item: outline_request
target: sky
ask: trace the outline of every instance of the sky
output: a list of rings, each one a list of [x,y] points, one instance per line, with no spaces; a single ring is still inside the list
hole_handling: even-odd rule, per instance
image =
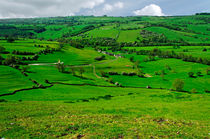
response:
[[[0,0],[0,18],[22,18],[45,17],[63,16],[86,15],[91,15],[100,16],[104,15],[113,16],[139,16],[143,15],[160,16],[186,15],[191,15],[196,13],[205,12],[210,12],[210,0]]]

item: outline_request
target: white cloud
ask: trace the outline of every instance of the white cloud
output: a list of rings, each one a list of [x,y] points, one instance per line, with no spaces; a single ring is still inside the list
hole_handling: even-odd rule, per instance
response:
[[[113,7],[116,8],[122,9],[124,7],[124,3],[122,2],[119,2],[115,3]]]
[[[109,12],[113,10],[113,6],[109,4],[105,4],[103,10],[105,12]]]
[[[122,9],[124,7],[124,3],[122,2],[117,2],[112,5],[110,4],[105,4],[103,9],[103,13],[111,12],[112,11],[118,9]]]
[[[142,15],[157,16],[164,16],[165,15],[162,11],[162,10],[158,5],[152,4],[147,6],[146,6],[140,10],[137,10],[133,12],[135,15],[140,15],[138,16]]]
[[[92,9],[99,5],[104,3],[106,1],[104,0],[0,0],[0,18],[8,18],[27,17],[37,17],[56,16],[64,16],[73,15],[78,12],[80,12],[81,9]]]

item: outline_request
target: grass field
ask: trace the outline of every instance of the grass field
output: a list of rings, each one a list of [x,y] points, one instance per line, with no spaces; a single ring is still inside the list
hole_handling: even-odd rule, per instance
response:
[[[56,86],[63,91],[58,94],[55,89],[50,89],[47,94],[36,91],[34,93],[39,93],[34,97],[33,92],[23,93],[25,92],[6,98],[9,100],[22,99],[22,102],[13,101],[1,103],[1,110],[5,112],[1,116],[1,137],[20,137],[27,138],[31,137],[52,138],[60,137],[67,138],[75,138],[79,136],[83,136],[86,138],[120,138],[118,137],[130,138],[134,137],[147,138],[153,137],[158,138],[178,138],[182,137],[191,138],[203,138],[208,137],[208,113],[205,112],[208,111],[209,95],[205,94],[204,95],[179,93],[171,93],[167,91],[163,91],[143,89],[112,89],[93,87],[77,87]],[[115,97],[108,99],[90,100],[88,103],[78,99],[86,99],[103,95],[110,94]],[[71,100],[76,101],[76,103],[66,103]],[[68,93],[68,88],[72,90],[71,93]],[[45,101],[47,100],[55,100],[53,101]],[[78,92],[81,92],[79,96]]]
[[[116,139],[121,138],[209,138],[209,114],[210,68],[208,63],[210,51],[209,38],[209,15],[195,15],[197,16],[153,17],[148,16],[132,17],[110,17],[78,16],[45,18],[0,20],[0,119],[0,138],[4,139],[17,138],[106,138]],[[200,61],[188,62],[178,59],[164,57],[154,54],[137,55],[135,51],[145,50],[155,51],[154,47],[164,51],[172,51],[202,59]],[[141,42],[146,39],[157,40],[161,39],[161,33],[170,41],[166,42]],[[184,88],[178,89],[174,81],[181,78],[180,86]],[[23,53],[19,54],[12,52],[15,50]],[[15,41],[10,43],[11,35]],[[146,34],[140,34],[143,29]],[[208,61],[202,64],[202,60]]]
[[[159,60],[151,62],[144,62],[140,64],[142,71],[150,75],[151,76],[146,78],[134,77],[114,76],[111,77],[116,81],[117,81],[123,85],[134,86],[145,87],[145,89],[147,85],[149,85],[154,88],[166,88],[168,89],[173,88],[172,85],[174,80],[178,78],[182,79],[185,83],[185,85],[184,90],[189,91],[190,91],[194,88],[199,92],[205,92],[206,89],[210,89],[209,87],[210,81],[210,76],[206,74],[206,70],[208,66],[207,66],[200,64],[192,63],[188,62],[184,62],[180,60],[172,59],[162,59],[164,60]],[[203,76],[199,76],[192,78],[188,77],[188,72],[185,71],[193,72],[196,74],[197,72],[201,72]],[[161,72],[163,69],[165,73],[164,78],[164,79],[159,75],[155,75],[155,72]],[[172,69],[170,70],[166,69],[166,65],[170,67]]]
[[[137,39],[137,37],[140,37],[140,31],[138,30],[130,30],[128,31],[121,31],[119,35],[118,41],[121,42],[135,42]]]

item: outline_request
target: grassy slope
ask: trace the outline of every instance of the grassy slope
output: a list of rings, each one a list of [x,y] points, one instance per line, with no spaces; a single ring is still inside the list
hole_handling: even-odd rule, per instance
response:
[[[25,76],[20,73],[21,72],[17,70],[7,66],[0,66],[0,94],[12,93],[12,91],[25,88],[31,88],[33,85],[34,84],[25,77]]]
[[[139,33],[140,35],[140,30],[129,30],[125,31],[120,31],[119,38],[118,37],[118,42],[135,42],[136,41],[138,36],[140,36]]]
[[[185,90],[190,91],[194,88],[199,92],[203,92],[207,89],[210,89],[209,87],[210,81],[210,76],[206,74],[206,70],[208,66],[200,64],[188,62],[184,62],[180,60],[174,59],[161,59],[163,60],[159,60],[151,62],[146,62],[140,63],[141,69],[146,73],[150,75],[152,77],[144,78],[135,77],[117,76],[112,76],[112,78],[120,83],[122,83],[122,85],[146,87],[148,85],[155,88],[161,88],[159,87],[171,89],[172,87],[173,81],[178,78],[183,79],[185,83]],[[188,76],[188,72],[194,72],[196,77],[196,73],[200,71],[202,73],[202,77],[191,78]],[[165,71],[166,75],[164,75],[164,81],[160,75],[155,75],[155,71],[160,72],[161,70]],[[171,66],[171,70],[166,69],[165,65]]]
[[[122,137],[129,138],[134,137],[147,138],[152,137],[159,138],[164,137],[169,138],[177,138],[181,137],[188,138],[203,138],[208,136],[208,112],[209,94],[194,94],[172,93],[165,91],[142,89],[113,89],[93,87],[87,87],[57,86],[59,89],[59,93],[51,87],[48,91],[38,90],[34,92],[22,92],[10,97],[6,99],[13,100],[21,99],[24,100],[35,100],[19,102],[13,101],[0,103],[0,110],[4,113],[0,115],[1,119],[0,126],[1,128],[0,137],[22,137],[26,138],[30,137],[53,138],[58,137],[69,138],[76,137],[79,135],[83,135],[87,138],[114,138]],[[106,95],[105,94],[116,96],[109,100],[101,99],[97,101],[69,103],[63,103],[67,100],[75,100]],[[45,100],[61,100],[63,101],[47,101]],[[37,93],[34,97],[33,93]],[[43,100],[45,101],[36,101],[38,100]]]

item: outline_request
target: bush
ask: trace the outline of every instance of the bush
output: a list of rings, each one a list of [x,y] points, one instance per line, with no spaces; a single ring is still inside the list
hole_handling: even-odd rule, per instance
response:
[[[12,37],[9,37],[7,40],[8,43],[12,43],[16,40]]]
[[[2,46],[0,46],[0,53],[5,52],[6,49]]]
[[[201,76],[202,73],[200,72],[195,73],[198,75],[196,76]]]
[[[133,62],[134,62],[134,57],[132,57],[134,56],[130,57],[130,61]]]
[[[108,72],[109,75],[120,75],[116,72],[110,72],[112,71]]]
[[[210,68],[207,68],[206,70],[206,74],[209,75],[210,75]]]
[[[100,73],[102,77],[108,77],[104,71],[101,71]]]
[[[103,54],[102,56],[96,57],[95,60],[100,61],[105,60],[105,56]]]
[[[154,72],[155,75],[159,75],[159,72],[157,71]]]
[[[108,81],[109,82],[113,84],[114,82],[112,78],[109,78]]]
[[[205,48],[204,47],[203,52],[206,52],[208,50]]]
[[[206,89],[205,90],[206,93],[210,93],[210,90]]]
[[[191,93],[197,93],[197,91],[194,87],[191,91]]]
[[[4,99],[0,99],[0,102],[6,102],[8,101]]]
[[[174,87],[176,91],[182,91],[184,87],[184,81],[180,79],[176,79],[175,81],[174,79],[173,86]]]
[[[193,72],[189,72],[188,75],[190,77],[194,77],[194,73]]]

